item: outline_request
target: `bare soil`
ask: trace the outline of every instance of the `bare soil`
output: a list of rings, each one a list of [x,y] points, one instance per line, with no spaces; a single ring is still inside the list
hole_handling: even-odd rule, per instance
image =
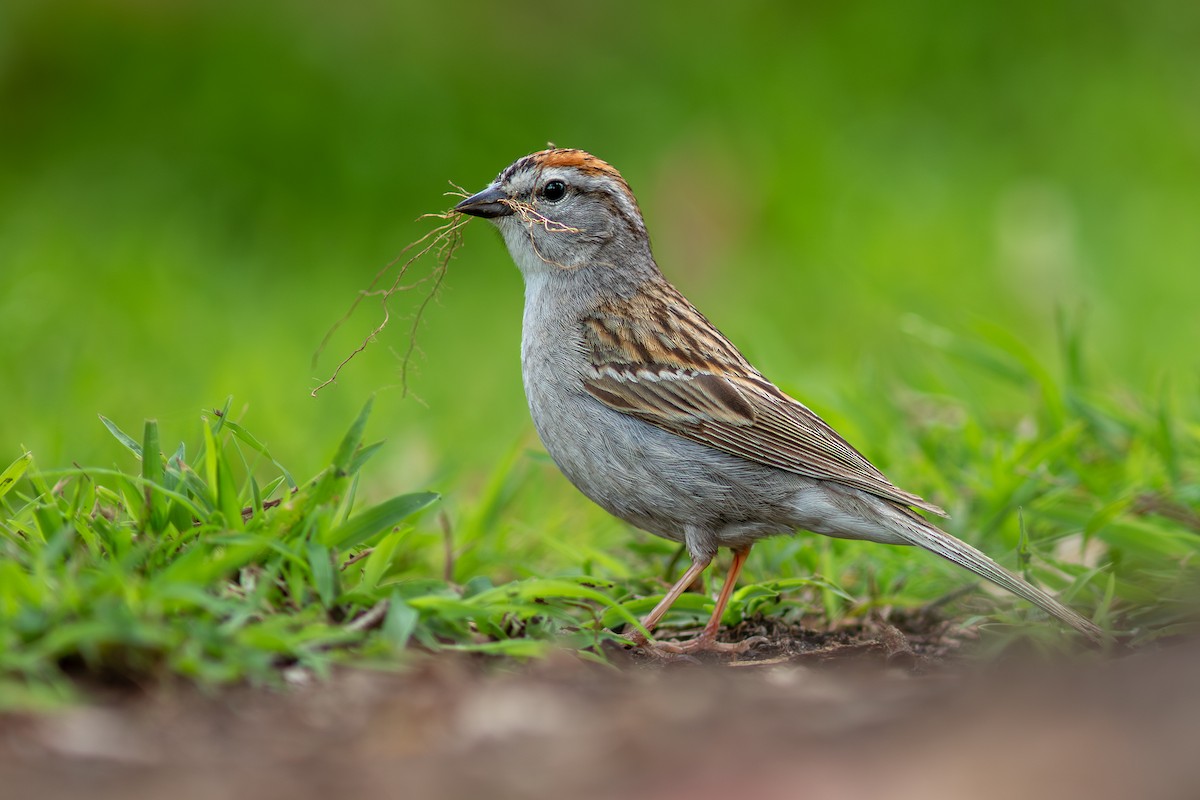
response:
[[[758,621],[726,633],[731,640],[761,634],[770,640],[740,659],[702,663],[667,661],[636,651],[611,652],[615,666],[599,666],[565,653],[535,663],[519,664],[432,655],[398,673],[350,669],[285,691],[240,688],[207,694],[186,686],[160,685],[138,691],[97,689],[90,704],[57,714],[0,716],[0,799],[57,798],[202,800],[251,796],[257,800],[325,798],[735,798],[1189,798],[1200,797],[1200,647],[1184,643],[1130,656],[1085,655],[1052,663],[1021,656],[986,665],[956,657],[967,632],[911,621],[822,634]]]

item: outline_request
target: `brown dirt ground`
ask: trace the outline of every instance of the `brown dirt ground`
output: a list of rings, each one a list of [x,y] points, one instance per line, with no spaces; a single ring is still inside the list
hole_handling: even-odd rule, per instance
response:
[[[5,800],[76,798],[204,800],[250,796],[257,800],[374,797],[453,798],[763,798],[1189,798],[1200,797],[1200,687],[1200,645],[1185,643],[1121,657],[1084,656],[1052,663],[1014,656],[986,667],[953,656],[966,634],[933,624],[906,626],[907,634],[888,624],[824,634],[756,622],[726,633],[732,638],[766,634],[771,641],[737,662],[665,662],[636,651],[612,651],[615,667],[589,664],[568,653],[523,666],[463,657],[427,657],[400,674],[344,669],[327,682],[309,682],[285,692],[241,688],[206,694],[185,686],[159,686],[137,691],[96,690],[89,705],[56,714],[0,716],[0,799]]]

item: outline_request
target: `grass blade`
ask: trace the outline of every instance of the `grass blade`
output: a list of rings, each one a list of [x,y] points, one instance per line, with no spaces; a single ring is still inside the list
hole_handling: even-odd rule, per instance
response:
[[[142,446],[134,439],[119,428],[114,422],[102,415],[99,415],[99,419],[114,437],[123,445],[132,452],[140,459],[142,456]]]
[[[0,475],[0,498],[4,497],[24,474],[33,462],[33,457],[32,452],[26,451],[7,467]]]
[[[327,546],[341,550],[349,549],[368,540],[374,536],[387,530],[418,511],[438,500],[440,496],[432,492],[422,492],[395,497],[371,508],[356,516],[325,534],[323,541]]]

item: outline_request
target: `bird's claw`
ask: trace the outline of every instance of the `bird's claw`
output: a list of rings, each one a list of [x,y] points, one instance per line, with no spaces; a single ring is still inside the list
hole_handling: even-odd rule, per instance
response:
[[[743,654],[756,645],[768,643],[768,638],[761,636],[756,636],[737,642],[721,642],[716,640],[715,635],[706,632],[684,642],[649,640],[638,632],[630,637],[634,646],[644,649],[649,655],[666,660],[678,660],[698,662],[694,654],[714,652],[722,654],[737,655]]]

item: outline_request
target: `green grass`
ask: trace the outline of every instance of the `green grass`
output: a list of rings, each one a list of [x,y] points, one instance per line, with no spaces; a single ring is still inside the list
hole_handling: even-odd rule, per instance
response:
[[[177,676],[208,685],[240,681],[279,683],[297,667],[323,676],[337,662],[403,664],[406,653],[463,650],[516,657],[537,656],[553,645],[603,659],[595,646],[609,631],[647,612],[679,563],[675,546],[650,536],[632,534],[623,552],[562,543],[560,526],[550,521],[533,534],[545,552],[522,578],[502,580],[527,548],[504,533],[515,508],[525,508],[546,475],[546,459],[519,449],[499,465],[477,511],[455,529],[430,509],[439,499],[433,492],[402,494],[358,510],[357,491],[365,467],[387,444],[364,444],[369,402],[317,476],[299,483],[252,434],[230,418],[230,403],[204,415],[196,446],[163,449],[158,423],[146,421],[140,442],[103,417],[101,421],[130,454],[128,467],[39,471],[26,452],[0,476],[0,705],[52,704],[74,696],[73,675],[84,674],[140,681]],[[1196,557],[1200,549],[1200,432],[1194,408],[1130,395],[1119,402],[1090,390],[1075,340],[1066,342],[1066,369],[1058,377],[1011,337],[997,334],[968,339],[912,323],[922,337],[952,357],[947,365],[1001,382],[1031,401],[1013,417],[984,418],[964,397],[890,388],[897,402],[884,407],[862,398],[867,422],[889,430],[887,461],[905,464],[910,478],[950,506],[950,529],[1058,593],[1133,645],[1192,628],[1196,612]],[[758,545],[724,620],[729,625],[756,614],[832,626],[884,609],[916,609],[936,602],[974,579],[914,550],[801,535]],[[946,610],[1003,638],[1023,633],[1051,643],[1055,628],[1017,600],[974,593]],[[710,570],[708,594],[685,594],[667,622],[691,625],[707,616],[720,574]]]
[[[50,702],[72,696],[71,673],[132,680],[179,676],[209,685],[233,681],[280,682],[283,669],[299,667],[324,675],[336,660],[389,657],[411,645],[433,651],[447,648],[529,656],[545,649],[533,630],[560,630],[571,604],[613,605],[596,587],[569,578],[522,582],[495,589],[483,575],[459,585],[429,575],[426,552],[413,552],[413,517],[439,499],[433,492],[400,495],[358,512],[353,509],[359,472],[380,444],[363,445],[368,403],[320,474],[299,486],[251,434],[227,418],[228,407],[205,416],[198,453],[189,460],[183,444],[167,457],[160,451],[158,424],[148,420],[140,444],[107,420],[103,422],[142,464],[140,472],[80,468],[52,473],[36,472],[27,453],[0,475],[4,559],[0,566],[0,703]],[[276,475],[261,485],[256,475],[263,464]],[[547,597],[564,607],[542,605]]]

